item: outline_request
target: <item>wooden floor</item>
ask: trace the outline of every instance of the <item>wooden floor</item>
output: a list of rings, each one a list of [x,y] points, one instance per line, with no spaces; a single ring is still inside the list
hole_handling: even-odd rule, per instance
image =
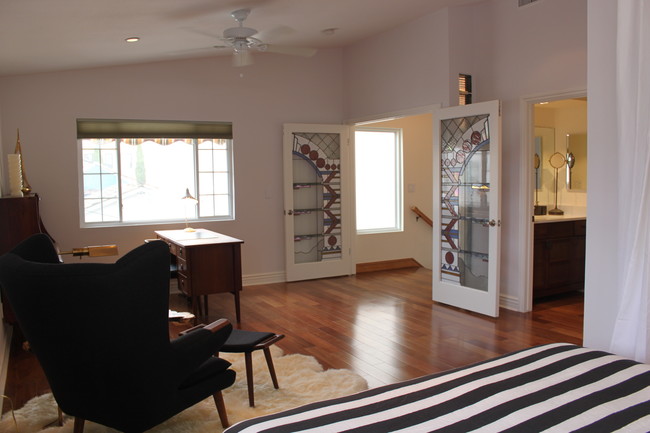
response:
[[[279,332],[287,337],[277,344],[286,352],[314,355],[325,368],[350,368],[366,378],[371,387],[454,368],[534,345],[552,342],[582,343],[583,305],[580,294],[556,298],[537,304],[532,313],[518,313],[502,309],[497,320],[431,302],[431,271],[421,268],[363,273],[356,276],[246,287],[242,293],[242,329]],[[12,398],[15,407],[20,407],[30,398],[48,391],[47,382],[32,355],[21,348],[20,341],[13,341],[5,394]],[[233,300],[230,294],[209,296],[209,320],[226,317],[234,322]],[[179,295],[171,295],[170,309],[187,310],[187,300]],[[172,335],[184,328],[178,325],[170,325]],[[10,407],[5,403],[3,413]]]

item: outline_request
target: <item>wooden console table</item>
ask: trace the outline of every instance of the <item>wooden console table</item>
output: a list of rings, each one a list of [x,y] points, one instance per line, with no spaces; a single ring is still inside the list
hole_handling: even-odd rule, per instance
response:
[[[158,238],[168,243],[172,256],[176,259],[178,271],[178,285],[180,290],[192,299],[192,313],[197,317],[207,315],[207,295],[217,293],[231,292],[234,296],[237,323],[241,322],[240,311],[240,292],[242,288],[241,249],[242,240],[218,233],[203,229],[197,229],[193,232],[187,232],[183,230],[170,230],[154,231]]]
[[[25,239],[36,233],[44,233],[49,235],[42,222],[40,215],[39,205],[40,199],[37,194],[32,194],[21,197],[13,197],[9,196],[0,198],[0,238],[0,255],[8,252]],[[13,312],[4,296],[0,294],[4,321],[17,327],[17,323]]]

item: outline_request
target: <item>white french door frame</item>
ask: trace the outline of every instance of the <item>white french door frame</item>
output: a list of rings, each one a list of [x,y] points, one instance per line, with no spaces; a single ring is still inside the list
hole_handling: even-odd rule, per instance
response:
[[[351,275],[355,273],[355,263],[353,257],[353,234],[355,230],[354,223],[353,203],[351,193],[353,189],[352,173],[353,169],[350,160],[352,136],[350,124],[316,124],[286,123],[283,127],[284,214],[285,240],[285,281],[295,281],[346,275]],[[294,202],[293,193],[293,155],[291,149],[294,132],[317,133],[329,133],[340,134],[341,141],[339,150],[340,190],[340,224],[341,230],[340,237],[341,247],[339,259],[322,260],[299,263],[295,262]]]
[[[433,243],[432,300],[494,317],[499,317],[500,299],[500,245],[501,223],[501,138],[502,134],[501,117],[501,101],[495,100],[463,106],[456,106],[444,108],[435,113],[433,129],[434,145],[433,180],[434,184],[433,205],[434,210],[432,239]],[[445,281],[442,277],[442,223],[443,219],[442,210],[441,181],[443,170],[441,166],[442,145],[441,134],[441,124],[443,120],[473,116],[490,114],[486,121],[488,126],[490,147],[489,168],[489,186],[488,190],[489,214],[483,225],[487,227],[488,245],[487,285],[486,290],[475,288],[451,281]]]
[[[533,305],[533,266],[534,250],[533,209],[534,197],[533,182],[534,170],[532,162],[533,158],[534,130],[534,105],[538,103],[543,102],[583,97],[587,96],[587,89],[578,89],[563,92],[540,94],[523,97],[520,102],[521,136],[520,142],[524,144],[520,154],[520,189],[519,193],[520,201],[519,219],[515,222],[518,226],[517,231],[520,240],[519,247],[523,254],[519,255],[523,259],[522,267],[523,271],[520,275],[520,279],[516,285],[519,289],[517,296],[519,300],[517,311],[522,312],[532,311]]]

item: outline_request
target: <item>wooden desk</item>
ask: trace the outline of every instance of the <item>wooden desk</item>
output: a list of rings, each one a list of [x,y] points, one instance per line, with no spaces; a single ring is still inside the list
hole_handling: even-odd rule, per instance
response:
[[[192,299],[192,313],[197,317],[207,314],[207,295],[217,293],[231,292],[234,296],[237,323],[241,322],[240,311],[240,292],[242,288],[241,253],[241,245],[244,241],[204,229],[196,229],[195,233],[182,230],[169,230],[155,231],[158,238],[168,243],[172,255],[176,258],[178,270],[178,285],[180,290]],[[202,304],[206,305],[203,313]]]

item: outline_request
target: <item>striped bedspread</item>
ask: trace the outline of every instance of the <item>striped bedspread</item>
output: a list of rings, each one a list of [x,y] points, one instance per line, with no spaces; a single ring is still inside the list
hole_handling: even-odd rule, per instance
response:
[[[650,432],[650,365],[642,364],[603,352],[568,344],[551,344],[531,348],[458,369],[372,389],[350,396],[311,404],[290,410],[241,422],[227,429],[226,433],[279,432],[442,432],[604,432],[615,431]]]

